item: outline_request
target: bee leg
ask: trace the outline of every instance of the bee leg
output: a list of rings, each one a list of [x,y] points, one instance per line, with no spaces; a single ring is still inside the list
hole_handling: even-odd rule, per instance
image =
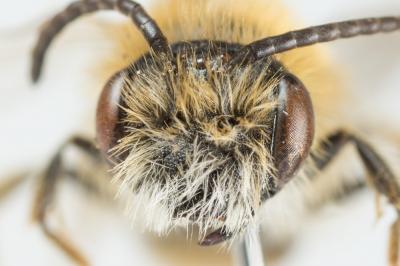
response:
[[[54,200],[57,185],[61,178],[65,176],[65,166],[62,159],[63,152],[70,146],[74,146],[85,152],[91,157],[98,159],[102,157],[93,143],[81,137],[74,137],[69,140],[60,148],[52,159],[48,167],[45,171],[39,184],[34,201],[33,212],[33,219],[39,223],[40,227],[48,239],[49,239],[62,250],[79,265],[88,265],[88,261],[66,238],[62,236],[50,227],[47,219],[49,211]]]
[[[28,174],[26,173],[20,173],[20,174],[9,177],[4,181],[0,183],[0,200],[4,199],[6,197],[18,186],[25,180]]]
[[[399,250],[400,242],[399,244],[400,226],[400,219],[398,218],[393,224],[391,227],[389,239],[389,249],[388,253],[389,263],[390,266],[398,266],[399,264]]]
[[[400,187],[392,171],[378,153],[366,142],[358,137],[344,131],[339,131],[327,137],[327,142],[322,143],[322,147],[326,152],[325,156],[321,158],[313,157],[317,167],[321,169],[325,168],[339,152],[344,145],[350,142],[354,144],[367,172],[366,178],[368,183],[380,194],[386,197],[391,204],[397,209],[398,217],[391,228],[389,248],[389,265],[393,266],[398,265],[399,251],[400,221]]]
[[[386,163],[370,145],[358,137],[344,131],[338,131],[337,133],[330,135],[327,139],[327,141],[322,144],[322,148],[325,152],[324,157],[319,157],[312,155],[313,158],[317,167],[322,170],[335,158],[345,144],[350,143],[355,144],[358,153],[368,173],[367,180],[376,191],[388,198],[389,202],[395,206],[396,208],[400,210],[400,187],[393,173]]]

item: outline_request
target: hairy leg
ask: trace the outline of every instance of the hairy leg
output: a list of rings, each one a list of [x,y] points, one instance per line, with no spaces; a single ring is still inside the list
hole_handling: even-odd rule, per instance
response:
[[[396,209],[398,214],[400,213],[400,187],[393,173],[386,163],[370,145],[362,139],[347,132],[342,130],[340,130],[328,137],[326,142],[322,143],[321,146],[325,153],[322,157],[313,156],[313,158],[317,167],[322,170],[338,155],[340,151],[345,145],[350,143],[354,144],[367,173],[366,178],[368,184],[379,194],[385,196],[388,200]],[[398,265],[399,249],[400,216],[400,214],[392,226],[390,231],[389,254],[389,265],[393,266]]]
[[[56,188],[61,178],[65,177],[67,173],[71,172],[66,166],[63,160],[63,155],[66,149],[72,146],[75,146],[95,160],[101,160],[100,154],[95,146],[92,142],[81,137],[74,137],[65,142],[52,159],[48,167],[45,171],[38,185],[39,185],[35,195],[33,210],[33,219],[40,224],[40,226],[45,235],[71,258],[80,265],[88,265],[88,262],[78,249],[73,246],[69,240],[62,236],[50,227],[48,223],[48,217],[49,211],[52,206],[57,191]],[[79,182],[79,176],[75,176]]]
[[[5,177],[5,181],[2,181],[0,184],[0,200],[4,199],[7,195],[8,195],[18,186],[25,180],[28,174],[26,173],[19,173],[6,178]]]

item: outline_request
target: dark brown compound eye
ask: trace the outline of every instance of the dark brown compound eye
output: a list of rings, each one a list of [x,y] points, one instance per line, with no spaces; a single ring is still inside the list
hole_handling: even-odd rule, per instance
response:
[[[121,123],[122,117],[122,111],[120,107],[121,101],[121,92],[124,82],[124,76],[123,71],[114,75],[107,83],[103,89],[98,103],[96,117],[96,121],[97,141],[100,149],[104,155],[109,156],[109,151],[116,145],[118,140],[122,137],[123,133],[123,127]]]
[[[291,179],[309,153],[314,135],[314,115],[311,100],[308,92],[302,82],[293,75],[288,73],[284,76],[279,85],[278,102],[278,106],[275,120],[272,147],[273,157],[275,161],[275,165],[277,172],[277,188],[278,190]]]

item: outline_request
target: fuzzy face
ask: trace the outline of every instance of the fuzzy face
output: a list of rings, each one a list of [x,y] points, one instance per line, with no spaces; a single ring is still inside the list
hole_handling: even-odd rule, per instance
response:
[[[121,183],[121,188],[130,192],[135,202],[145,201],[148,208],[160,209],[147,212],[157,214],[157,220],[162,213],[166,230],[178,224],[194,224],[198,226],[203,237],[207,230],[223,227],[227,234],[234,235],[243,230],[252,220],[264,197],[268,197],[270,187],[275,184],[273,163],[271,157],[271,141],[274,115],[276,108],[276,90],[281,74],[280,66],[270,59],[262,61],[247,67],[242,67],[227,71],[226,63],[231,56],[240,46],[230,45],[229,49],[224,43],[195,42],[191,44],[176,44],[174,50],[176,65],[170,72],[160,71],[159,59],[149,55],[144,57],[121,73],[111,86],[118,87],[121,92],[120,106],[123,114],[122,123],[117,127],[123,132],[118,142],[112,150],[113,158],[120,158],[114,169],[115,179]]]

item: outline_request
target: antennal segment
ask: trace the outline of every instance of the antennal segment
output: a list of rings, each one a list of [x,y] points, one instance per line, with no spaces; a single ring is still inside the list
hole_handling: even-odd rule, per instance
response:
[[[378,18],[370,18],[346,21],[311,27],[295,31],[293,31],[280,35],[265,38],[254,42],[247,45],[239,51],[237,55],[230,61],[230,66],[234,66],[249,61],[254,61],[268,56],[298,48],[308,46],[319,43],[334,41],[334,40],[355,37],[361,35],[370,35],[379,33],[391,32],[400,29],[400,17],[382,17]]]
[[[86,14],[93,13],[102,10],[116,10],[125,15],[130,17],[135,25],[140,29],[144,37],[147,41],[154,52],[158,54],[170,56],[170,51],[166,37],[163,34],[161,30],[154,20],[150,17],[140,4],[130,0],[80,0],[72,3],[64,10],[56,15],[49,21],[43,27],[36,45],[33,51],[33,59],[31,71],[31,77],[34,82],[38,80],[40,76],[45,55],[48,48],[55,37],[63,28],[76,19]]]

